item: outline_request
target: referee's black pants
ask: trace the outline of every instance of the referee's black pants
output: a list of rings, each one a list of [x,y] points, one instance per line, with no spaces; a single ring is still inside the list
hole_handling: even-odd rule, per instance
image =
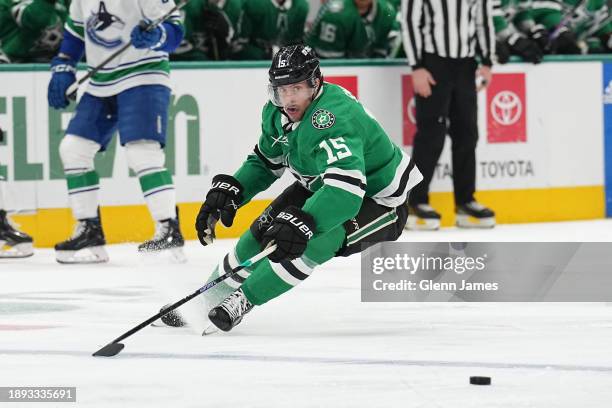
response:
[[[477,64],[474,58],[463,58],[459,59],[443,58],[433,54],[424,54],[423,66],[430,72],[437,84],[432,87],[432,93],[428,98],[415,95],[417,131],[415,136],[412,155],[416,165],[424,176],[424,180],[412,189],[409,198],[409,204],[413,206],[419,204],[428,203],[429,186],[444,145],[447,132],[452,140],[452,167],[455,204],[461,205],[474,200],[476,169],[475,150],[478,138],[477,115],[477,95],[475,81]]]

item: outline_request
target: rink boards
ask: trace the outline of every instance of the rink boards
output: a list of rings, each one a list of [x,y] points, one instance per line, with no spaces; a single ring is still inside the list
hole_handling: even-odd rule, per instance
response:
[[[511,64],[496,68],[493,83],[487,91],[479,93],[479,123],[480,137],[477,149],[477,171],[478,199],[495,209],[499,223],[534,222],[602,218],[606,215],[606,178],[605,141],[606,123],[612,121],[604,97],[606,64],[600,61],[586,60],[569,62],[555,61],[539,65]],[[261,108],[267,99],[265,63],[216,64],[176,65],[171,77],[174,87],[170,110],[167,162],[174,175],[184,234],[194,239],[193,221],[213,175],[219,173],[232,173],[252,149],[259,137]],[[72,221],[68,208],[67,193],[57,147],[70,118],[73,107],[62,114],[48,109],[46,99],[47,67],[30,65],[0,67],[0,126],[6,131],[7,140],[0,145],[0,173],[7,178],[6,189],[9,208],[27,213],[14,218],[33,234],[38,246],[49,246],[70,234]],[[408,68],[397,62],[357,62],[349,65],[329,64],[323,70],[328,81],[341,84],[355,94],[378,119],[393,139],[410,152],[415,129],[413,96]],[[102,216],[108,242],[138,241],[151,236],[153,228],[141,196],[138,180],[128,171],[122,147],[115,143],[99,156],[96,165],[101,177]],[[432,204],[443,213],[443,225],[453,224],[452,171],[449,140],[432,181]],[[291,179],[285,175],[282,181],[244,208],[233,228],[218,232],[223,237],[238,236],[270,201]]]

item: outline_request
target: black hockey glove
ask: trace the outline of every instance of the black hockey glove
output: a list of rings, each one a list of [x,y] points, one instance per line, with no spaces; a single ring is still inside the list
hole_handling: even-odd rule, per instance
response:
[[[541,25],[534,25],[529,31],[529,38],[536,42],[536,43],[542,52],[547,51],[549,34],[545,27]]]
[[[263,234],[261,246],[264,250],[273,240],[277,246],[276,250],[267,257],[271,262],[279,262],[286,259],[292,260],[300,257],[305,251],[309,240],[313,237],[315,230],[315,222],[312,216],[295,206],[289,206],[282,211],[276,216],[268,230]]]
[[[553,54],[581,54],[581,50],[578,44],[575,36],[573,32],[566,28],[564,28],[557,37],[557,38],[553,40],[551,46]]]
[[[196,218],[196,222],[195,226],[200,243],[205,246],[213,242],[215,224],[220,219],[223,225],[227,227],[231,226],[242,199],[243,186],[233,176],[220,174],[213,177],[211,189],[207,193],[205,201],[200,210]]]
[[[516,33],[509,37],[507,41],[510,49],[512,53],[519,56],[526,62],[530,62],[536,64],[541,63],[543,56],[543,54],[536,42],[531,40],[520,34]]]
[[[509,61],[510,57],[510,49],[506,41],[496,41],[496,46],[495,50],[497,58],[497,62],[500,64],[505,64]]]

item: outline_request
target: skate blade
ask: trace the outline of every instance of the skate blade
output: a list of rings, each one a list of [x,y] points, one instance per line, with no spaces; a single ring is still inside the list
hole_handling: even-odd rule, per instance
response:
[[[202,336],[206,336],[214,334],[218,332],[219,330],[215,325],[211,323],[210,325],[203,330],[202,335]]]
[[[489,228],[493,228],[496,224],[495,217],[479,218],[467,215],[456,214],[456,223],[457,227],[462,228],[484,229]]]
[[[424,219],[413,215],[409,215],[404,229],[408,230],[425,231],[432,231],[440,229],[440,219]]]
[[[109,261],[109,258],[104,246],[98,246],[94,247],[90,247],[75,251],[56,251],[56,259],[58,263],[67,264],[87,264],[104,263]]]
[[[6,241],[0,241],[0,258],[24,258],[29,257],[33,255],[33,247],[32,243],[25,243],[17,244],[13,246],[7,244]]]
[[[189,326],[186,324],[182,326],[171,326],[166,324],[160,319],[150,324],[150,326],[154,327],[171,328],[175,329]]]

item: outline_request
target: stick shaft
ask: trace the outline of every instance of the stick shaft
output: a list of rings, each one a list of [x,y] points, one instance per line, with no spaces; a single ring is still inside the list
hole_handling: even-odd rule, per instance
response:
[[[123,334],[110,343],[117,343],[146,327],[167,313],[177,308],[204,292],[215,286],[222,281],[230,277],[239,271],[256,263],[270,254],[276,249],[276,245],[271,245],[258,254],[240,264],[239,266],[209,282],[191,294],[171,305]]]
[[[577,4],[568,11],[566,13],[562,18],[560,22],[551,33],[549,36],[547,45],[550,46],[552,42],[558,37],[561,31],[567,24],[571,19],[573,15],[578,9],[587,0],[580,0]]]

